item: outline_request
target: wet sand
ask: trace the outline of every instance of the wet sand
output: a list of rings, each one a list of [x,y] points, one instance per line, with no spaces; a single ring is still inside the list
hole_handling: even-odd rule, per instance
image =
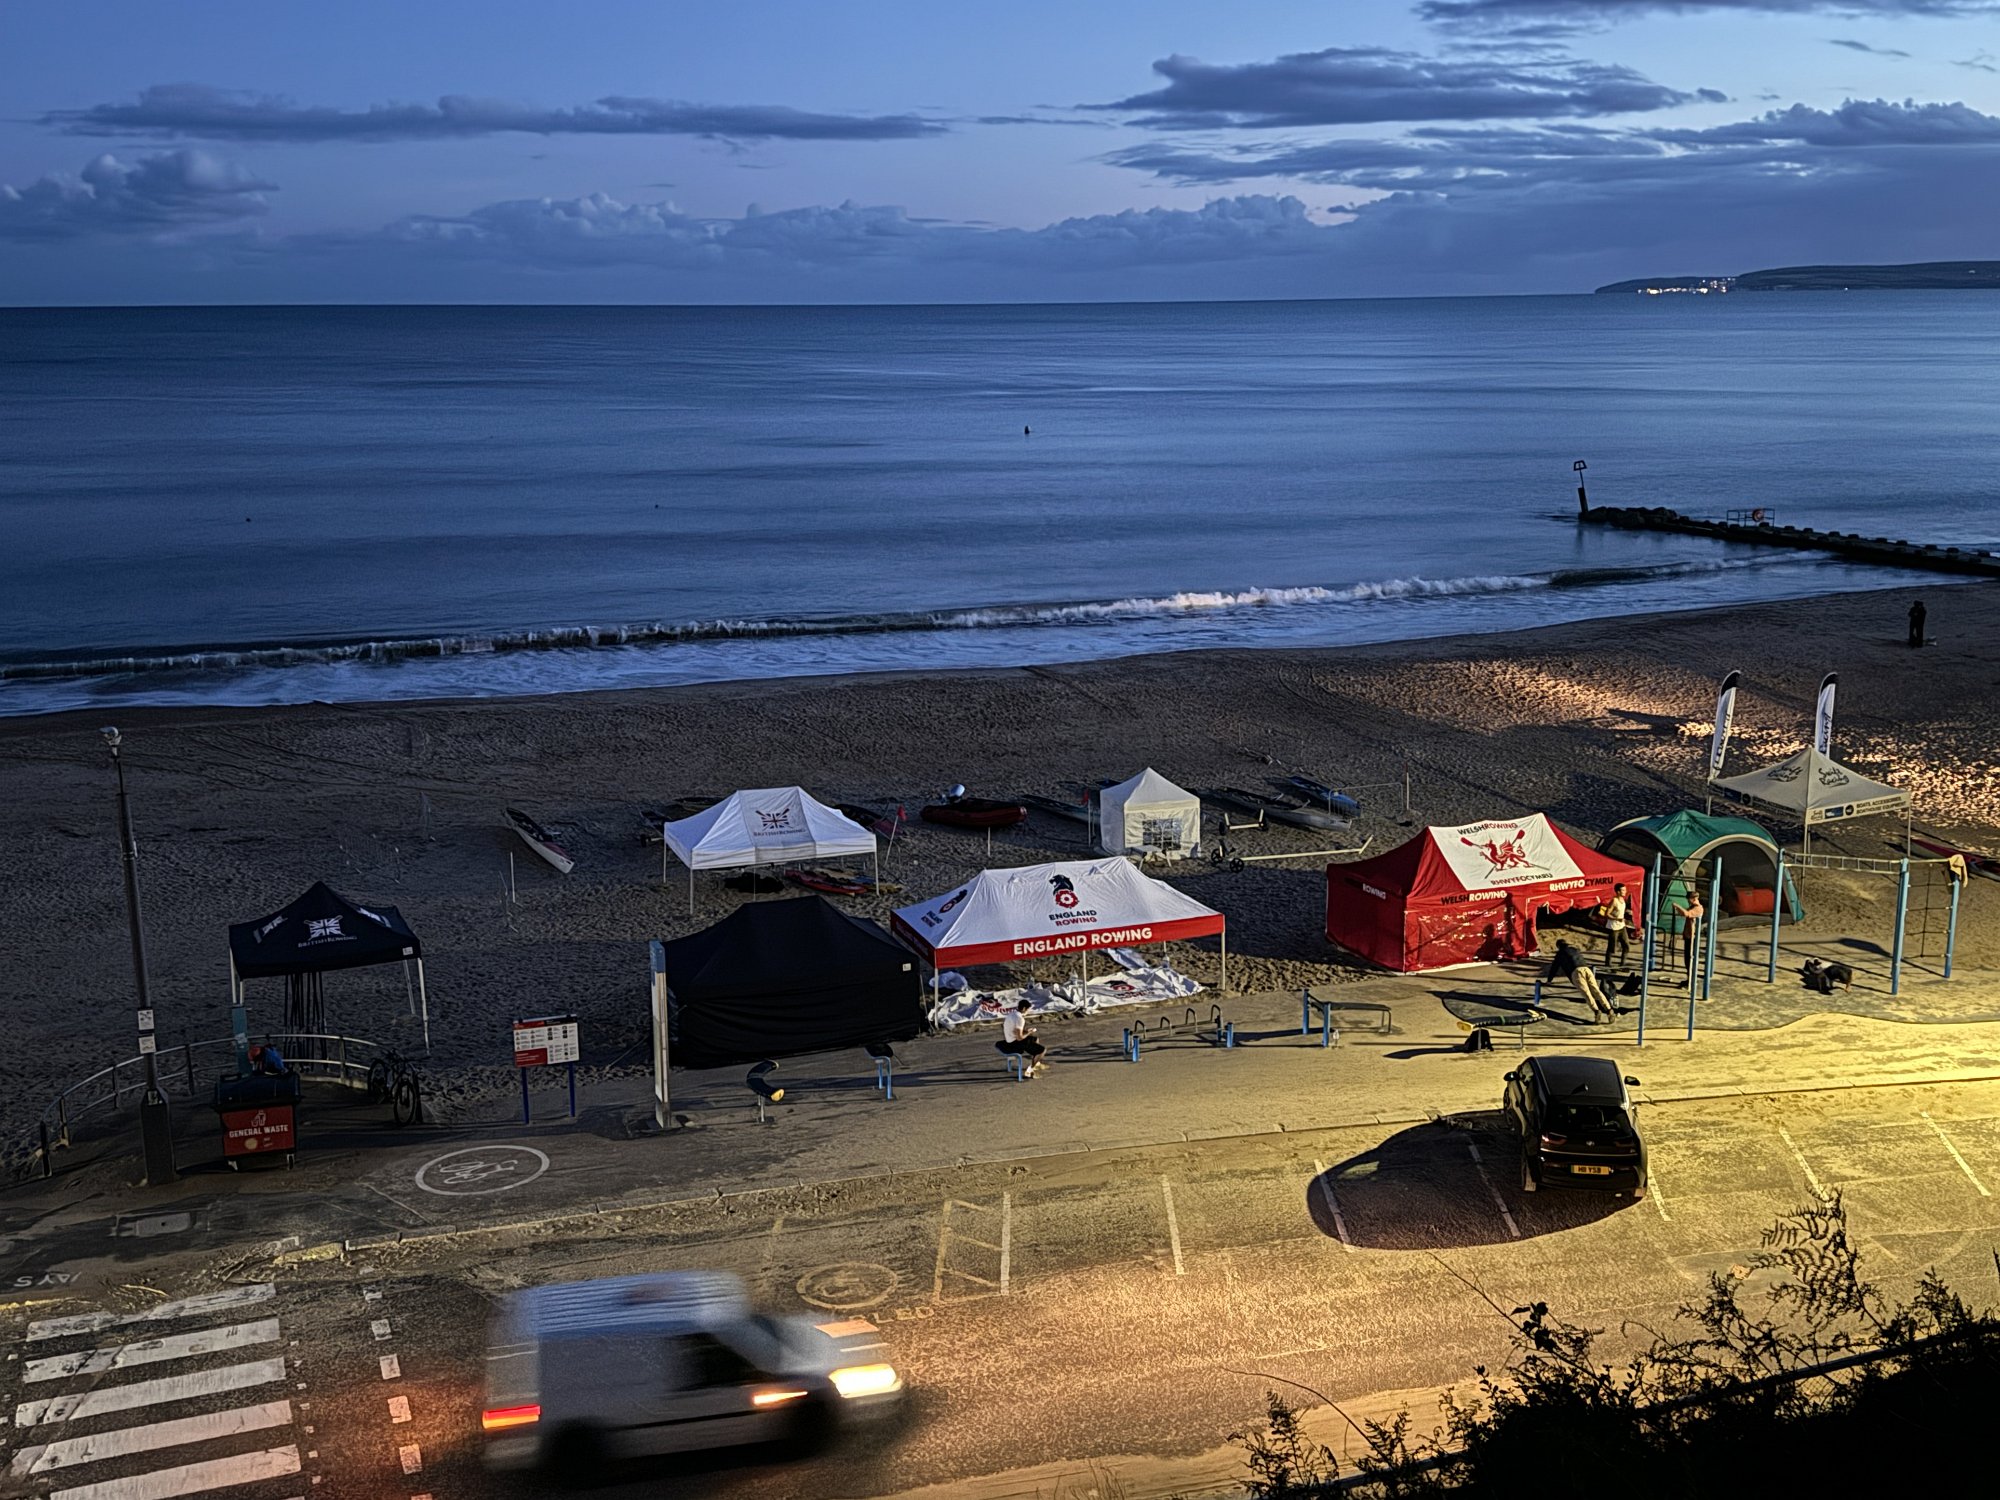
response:
[[[1907,592],[1860,594],[1489,635],[1327,650],[1193,653],[1013,670],[795,679],[512,700],[120,713],[142,865],[155,1004],[165,1046],[228,1034],[226,925],[281,907],[318,878],[361,902],[397,904],[425,944],[438,1087],[490,1088],[507,1079],[511,1019],[568,1010],[582,1017],[586,1060],[603,1067],[644,1063],[648,1023],[646,941],[705,926],[745,898],[703,874],[689,915],[685,872],[639,841],[640,810],[754,786],[801,784],[823,800],[907,807],[914,831],[884,861],[903,894],[846,904],[874,916],[946,888],[987,862],[985,837],[914,823],[919,806],[956,781],[976,795],[1080,796],[1082,785],[1152,766],[1189,787],[1256,786],[1294,771],[1365,791],[1356,834],[1391,848],[1416,826],[1541,810],[1591,842],[1616,821],[1698,803],[1716,683],[1732,667],[1744,672],[1730,772],[1777,760],[1803,746],[1820,675],[1842,673],[1834,752],[1853,768],[1913,789],[1917,824],[1990,849],[2000,842],[2000,584],[1926,589],[1935,646],[1917,653],[1903,645]],[[0,816],[14,853],[0,882],[0,932],[6,937],[0,1131],[20,1132],[59,1086],[133,1052],[130,963],[110,772],[93,713],[0,722]],[[1229,917],[1231,988],[1272,990],[1351,975],[1323,938],[1323,859],[1177,872],[1174,882]],[[348,1033],[415,1047],[400,971],[392,967],[327,976],[329,1021]],[[1806,886],[1811,934],[1857,933],[1886,943],[1895,904],[1891,881],[1815,871]],[[1080,825],[1039,814],[992,840],[996,865],[1082,856]],[[1965,970],[2000,967],[2000,885],[1975,879],[1966,889],[1958,961]],[[527,807],[577,856],[576,873],[559,878],[498,824],[502,805]],[[1901,821],[1880,818],[1839,831],[1830,844],[1867,856],[1901,853]],[[1241,836],[1240,852],[1310,851],[1328,840],[1293,830]],[[283,984],[252,984],[253,1026],[282,1024]],[[1213,944],[1189,944],[1175,960],[1206,983],[1217,977]],[[511,854],[518,902],[504,901]]]

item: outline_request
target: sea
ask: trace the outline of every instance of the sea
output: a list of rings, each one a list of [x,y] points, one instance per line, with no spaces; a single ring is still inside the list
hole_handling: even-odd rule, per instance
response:
[[[1785,551],[1576,526],[1577,463],[1595,504],[1662,504],[1705,515],[1759,506],[1783,523],[1978,547],[2000,547],[2000,296],[1935,291],[992,307],[278,307],[0,311],[0,715],[152,704],[258,704],[510,695],[888,669],[963,669],[1220,647],[1302,647],[1435,636],[1942,581]]]

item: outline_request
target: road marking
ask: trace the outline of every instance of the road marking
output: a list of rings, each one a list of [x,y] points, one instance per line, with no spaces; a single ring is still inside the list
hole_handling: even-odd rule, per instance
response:
[[[301,1467],[299,1449],[293,1445],[270,1449],[56,1491],[48,1500],[161,1500],[298,1473]]]
[[[1647,1180],[1647,1196],[1653,1203],[1663,1221],[1672,1223],[1657,1176],[1653,1172],[1649,1162]]]
[[[1468,1140],[1467,1147],[1476,1171],[1497,1209],[1510,1236],[1516,1240],[1522,1237],[1517,1225],[1504,1201],[1486,1172],[1477,1145]]]
[[[768,1236],[760,1265],[760,1280],[768,1280],[773,1274],[778,1252],[779,1237],[784,1224],[784,1214],[776,1215]]]
[[[379,1362],[381,1379],[387,1381],[401,1378],[399,1355],[395,1354],[389,1354],[380,1357]]]
[[[389,1339],[392,1334],[391,1322],[387,1319],[371,1320],[370,1327],[373,1338],[377,1341],[383,1341]]]
[[[238,1390],[285,1379],[284,1359],[274,1358],[24,1402],[16,1407],[15,1425],[25,1426],[99,1416],[151,1405]]]
[[[1170,1181],[1163,1174],[1160,1179],[1165,1203],[1174,1269],[1177,1276],[1185,1275],[1180,1238]]]
[[[413,1178],[420,1190],[443,1196],[470,1196],[504,1192],[531,1182],[550,1169],[549,1156],[535,1148],[518,1145],[496,1145],[463,1148],[432,1159],[418,1169]]]
[[[1001,1295],[1007,1295],[1009,1288],[1011,1261],[1011,1193],[1003,1193],[999,1283]]]
[[[1975,1187],[1982,1197],[1991,1197],[1989,1191],[1974,1172],[1941,1126],[1937,1124],[1927,1111],[1921,1111],[1921,1116],[1927,1125],[1932,1129],[1951,1156]]]
[[[396,1396],[388,1400],[387,1405],[390,1421],[394,1424],[406,1423],[412,1420],[410,1401],[407,1396]]]
[[[1339,1205],[1331,1184],[1327,1169],[1322,1161],[1314,1159],[1315,1180],[1331,1218],[1344,1251],[1354,1253],[1354,1247],[1349,1236]]]
[[[248,1347],[275,1341],[279,1336],[279,1321],[270,1319],[172,1335],[125,1345],[103,1347],[28,1361],[24,1368],[24,1380],[30,1383],[129,1368]]]
[[[62,1440],[21,1449],[13,1458],[10,1471],[17,1476],[36,1474],[181,1445],[291,1425],[294,1411],[287,1399],[262,1404]]]
[[[876,1306],[886,1300],[900,1283],[900,1275],[890,1267],[874,1263],[837,1263],[813,1268],[799,1277],[794,1287],[802,1300],[813,1306],[829,1311],[843,1312]]]
[[[99,1312],[39,1320],[29,1324],[26,1339],[30,1342],[94,1333],[155,1321],[164,1321],[186,1316],[208,1315],[272,1298],[275,1293],[274,1283],[259,1283],[229,1288],[174,1301],[163,1302],[142,1311],[126,1314]]]
[[[1011,1197],[1009,1193],[998,1210],[956,1198],[944,1201],[938,1230],[939,1246],[934,1272],[933,1305],[943,1303],[946,1275],[973,1283],[988,1290],[950,1299],[955,1302],[964,1302],[1004,1293],[1002,1281],[976,1274],[949,1263],[952,1245],[963,1244],[990,1252],[997,1258],[997,1271],[1004,1274],[1009,1271],[1011,1232]],[[1002,1244],[989,1242],[954,1228],[954,1210],[1000,1215]]]
[[[422,1458],[420,1445],[411,1444],[399,1447],[398,1451],[399,1459],[403,1473],[409,1475],[420,1472],[422,1468]]]
[[[1827,1190],[1815,1173],[1795,1142],[1782,1125],[1776,1129],[1801,1167],[1813,1191],[1821,1197],[1827,1196]]]

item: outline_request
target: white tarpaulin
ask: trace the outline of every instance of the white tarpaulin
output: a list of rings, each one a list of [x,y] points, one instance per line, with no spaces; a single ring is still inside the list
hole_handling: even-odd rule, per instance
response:
[[[1201,839],[1201,806],[1198,799],[1149,767],[1128,780],[1103,790],[1097,799],[1096,846],[1106,854],[1157,854],[1172,859],[1183,858]]]
[[[894,913],[892,931],[931,960],[934,968],[1010,962],[1111,948],[1144,946],[1224,931],[1224,917],[1173,887],[1143,874],[1123,857],[984,871],[964,886]]]
[[[1582,879],[1585,875],[1544,814],[1534,814],[1512,820],[1491,820],[1455,827],[1433,827],[1427,830],[1450,869],[1467,890],[1481,890],[1559,880]]]
[[[698,869],[724,869],[877,855],[877,836],[797,787],[739,791],[695,816],[663,824],[662,882],[667,878],[667,854],[678,857],[689,870],[691,910],[693,872]]]
[[[1744,775],[1715,780],[1715,789],[1792,814],[1806,827],[1828,822],[1908,809],[1911,799],[1910,793],[1860,775],[1810,746],[1777,765]]]

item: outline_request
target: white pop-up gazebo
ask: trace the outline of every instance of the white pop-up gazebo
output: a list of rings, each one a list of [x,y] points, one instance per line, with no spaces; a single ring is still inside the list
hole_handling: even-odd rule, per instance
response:
[[[867,855],[875,862],[875,877],[880,884],[877,835],[796,787],[739,791],[697,815],[663,824],[662,885],[667,881],[669,855],[676,857],[688,868],[690,912],[693,908],[694,872],[700,869],[730,869]]]
[[[1224,917],[1175,888],[1140,872],[1127,859],[1117,857],[986,871],[947,893],[894,913],[891,932],[926,958],[935,972],[947,967],[1002,963],[1074,953],[1086,960],[1090,950],[1148,946],[1209,934],[1222,936],[1222,987],[1226,989],[1226,926]]]
[[[1174,859],[1184,858],[1201,840],[1201,806],[1199,799],[1149,767],[1122,783],[1103,789],[1093,803],[1091,820],[1094,846],[1106,854],[1142,854]]]
[[[1756,772],[1712,781],[1715,790],[1789,814],[1803,827],[1803,846],[1809,850],[1810,832],[1815,825],[1898,811],[1909,812],[1911,793],[1868,778],[1838,763],[1829,755],[1810,746],[1784,761]]]

